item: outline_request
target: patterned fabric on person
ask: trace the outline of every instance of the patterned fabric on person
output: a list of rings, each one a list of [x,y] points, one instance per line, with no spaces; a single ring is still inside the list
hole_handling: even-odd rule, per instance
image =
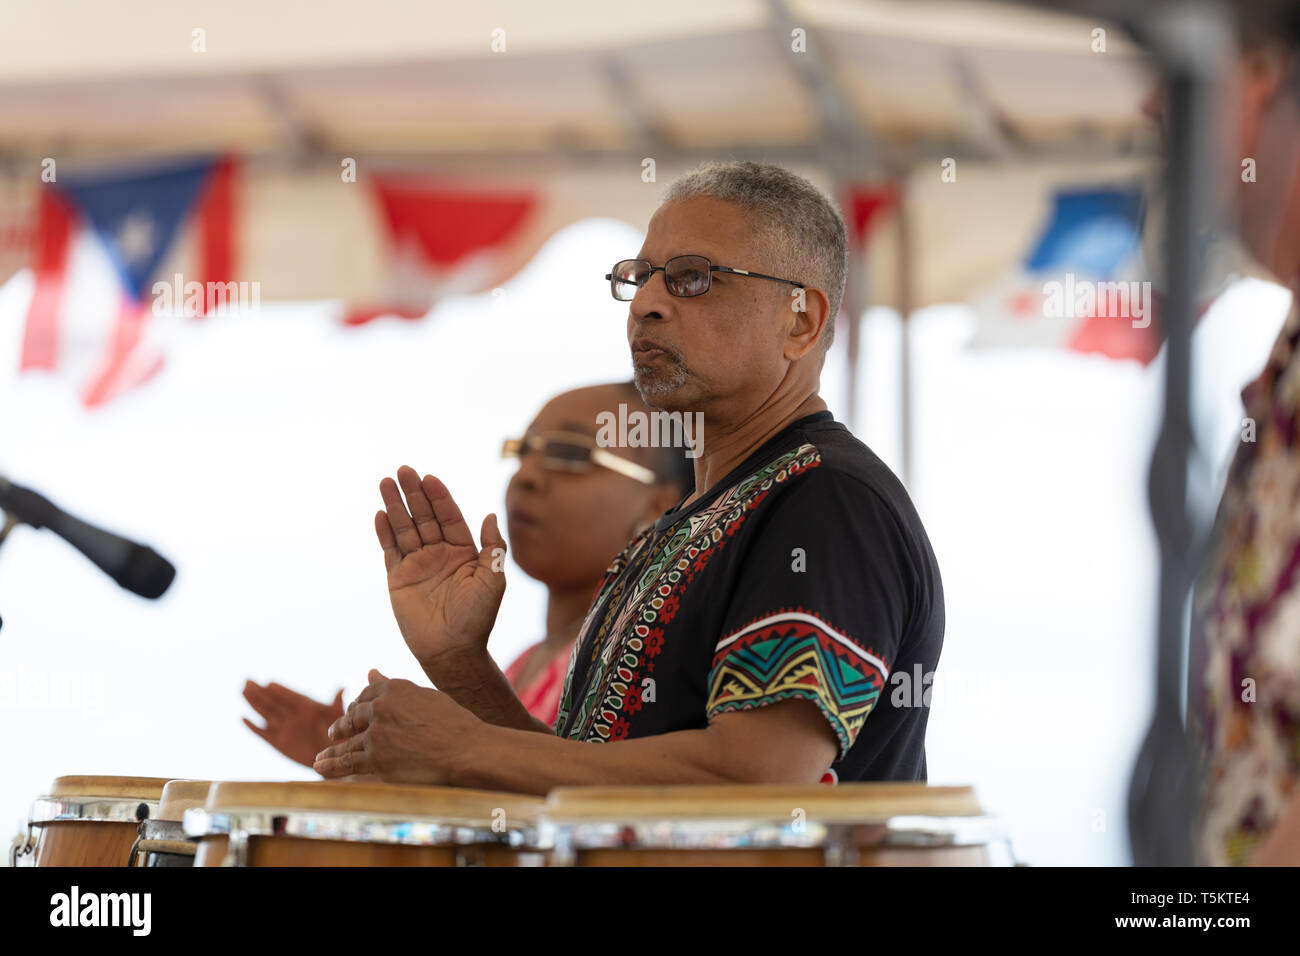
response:
[[[1300,312],[1291,311],[1262,374],[1241,393],[1247,414],[1216,519],[1209,558],[1194,590],[1189,669],[1189,729],[1202,748],[1205,783],[1198,823],[1197,862],[1205,866],[1246,864],[1268,833],[1300,776],[1300,582],[1300,455],[1297,414],[1300,409],[1300,360],[1296,359],[1300,330]]]
[[[938,567],[925,532],[902,486],[883,463],[826,411],[792,422],[692,505],[671,510],[629,544],[609,567],[582,626],[566,677],[555,732],[572,740],[608,742],[704,727],[715,717],[798,698],[818,707],[838,747],[825,780],[925,779],[924,733],[928,708],[910,685],[933,674],[942,644],[944,613]]]
[[[571,642],[556,653],[552,661],[525,686],[515,688],[520,701],[532,716],[552,727],[554,726],[573,644]],[[540,643],[531,646],[521,653],[505,670],[505,676],[512,686],[532,655],[542,647]]]

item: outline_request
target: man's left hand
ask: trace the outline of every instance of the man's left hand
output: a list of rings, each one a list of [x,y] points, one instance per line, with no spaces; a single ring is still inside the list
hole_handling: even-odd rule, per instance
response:
[[[452,784],[455,768],[486,725],[446,694],[402,679],[390,680],[373,668],[368,675],[370,683],[327,732],[334,744],[317,754],[313,768],[324,777],[372,774],[389,783],[441,785]]]

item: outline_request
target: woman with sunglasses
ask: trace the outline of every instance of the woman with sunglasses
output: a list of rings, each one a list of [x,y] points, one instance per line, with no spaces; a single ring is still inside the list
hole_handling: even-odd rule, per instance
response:
[[[530,714],[549,725],[554,723],[571,648],[588,605],[609,564],[634,536],[694,489],[692,463],[679,448],[602,448],[595,442],[597,417],[602,411],[617,414],[619,405],[649,414],[632,382],[585,387],[562,393],[544,404],[522,438],[506,440],[501,454],[520,460],[506,492],[506,518],[511,557],[524,572],[548,588],[545,635],[508,666],[504,673]],[[290,759],[311,768],[315,755],[330,744],[325,731],[343,712],[342,689],[328,705],[275,683],[246,682],[244,698],[265,721],[264,728],[245,718],[243,723]]]

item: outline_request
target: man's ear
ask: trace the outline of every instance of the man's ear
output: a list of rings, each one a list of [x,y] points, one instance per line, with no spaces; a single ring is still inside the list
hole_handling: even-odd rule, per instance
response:
[[[1284,48],[1275,44],[1267,43],[1242,52],[1240,78],[1245,87],[1243,94],[1248,104],[1263,112],[1272,106],[1281,91],[1291,63],[1290,57]]]
[[[820,323],[834,322],[834,318],[829,315],[829,298],[822,290],[813,288],[798,289],[801,294],[802,309],[796,309],[797,300],[792,299],[791,304],[792,315],[789,321],[785,354],[786,359],[791,361],[799,359],[814,349],[820,349],[821,336],[817,334]],[[820,330],[823,336],[829,331],[824,328]]]

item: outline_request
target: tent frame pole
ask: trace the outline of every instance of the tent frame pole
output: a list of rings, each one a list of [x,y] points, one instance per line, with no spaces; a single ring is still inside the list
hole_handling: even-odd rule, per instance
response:
[[[1220,3],[1187,0],[1156,8],[1138,25],[1161,64],[1169,93],[1171,128],[1168,174],[1166,274],[1169,282],[1167,309],[1162,318],[1166,340],[1163,420],[1149,470],[1149,503],[1161,547],[1154,707],[1150,725],[1135,762],[1129,790],[1128,815],[1130,845],[1135,865],[1188,865],[1194,862],[1202,773],[1183,719],[1181,703],[1182,676],[1188,637],[1188,600],[1203,540],[1203,521],[1188,494],[1196,482],[1198,462],[1190,415],[1193,297],[1203,236],[1211,225],[1210,198],[1214,193],[1216,142],[1215,93],[1233,40]]]
[[[896,219],[898,235],[898,307],[900,319],[900,347],[899,351],[900,373],[900,459],[899,478],[910,493],[914,479],[913,406],[913,370],[911,332],[911,321],[913,306],[910,203],[905,177],[900,177],[896,182]]]

